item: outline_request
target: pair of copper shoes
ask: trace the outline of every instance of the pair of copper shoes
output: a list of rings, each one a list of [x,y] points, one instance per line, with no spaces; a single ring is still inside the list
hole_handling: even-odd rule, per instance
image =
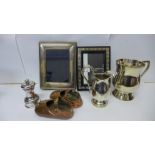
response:
[[[62,90],[58,91],[55,91],[51,93],[50,98],[49,100],[40,101],[38,105],[36,105],[35,110],[36,113],[40,116],[48,117],[52,118],[67,119],[71,118],[72,117],[74,112],[73,109],[73,108],[77,108],[81,106],[82,106],[83,103],[80,94],[78,92],[71,90]]]

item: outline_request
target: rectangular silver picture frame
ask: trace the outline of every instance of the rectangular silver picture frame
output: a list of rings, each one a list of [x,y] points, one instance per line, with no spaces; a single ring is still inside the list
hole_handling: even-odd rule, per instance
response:
[[[48,89],[46,90],[55,89],[75,89],[76,85],[76,51],[77,43],[75,42],[40,42],[39,45],[40,65],[40,85],[41,89]],[[53,62],[53,66],[52,64]]]

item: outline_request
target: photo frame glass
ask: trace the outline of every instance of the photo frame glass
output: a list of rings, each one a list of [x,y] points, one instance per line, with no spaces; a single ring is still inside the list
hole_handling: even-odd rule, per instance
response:
[[[47,49],[46,52],[46,81],[49,82],[69,82],[69,50],[67,49],[62,50],[56,49],[58,50],[54,49],[56,50]]]
[[[75,72],[76,64],[76,43],[71,42],[71,43],[66,42],[66,43],[59,43],[47,42],[41,42],[40,45],[40,87],[43,89],[75,89],[75,76],[76,70]]]

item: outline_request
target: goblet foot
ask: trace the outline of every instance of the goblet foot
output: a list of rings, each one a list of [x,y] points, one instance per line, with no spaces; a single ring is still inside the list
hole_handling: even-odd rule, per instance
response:
[[[91,101],[94,106],[99,107],[105,107],[108,103],[108,101],[107,100],[101,101],[99,101],[93,98]]]
[[[116,90],[113,90],[112,94],[117,98],[124,101],[129,101],[134,99],[134,97],[133,93],[125,93],[118,91],[120,90],[114,89]]]

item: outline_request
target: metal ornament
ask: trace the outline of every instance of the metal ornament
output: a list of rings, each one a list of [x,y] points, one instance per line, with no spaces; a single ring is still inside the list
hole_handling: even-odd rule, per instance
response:
[[[149,68],[150,64],[150,61],[142,61],[127,59],[118,59],[116,62],[116,74],[114,78],[113,79],[113,84],[115,88],[112,92],[115,97],[121,100],[128,101],[134,99],[134,93],[138,88],[140,84],[141,78]]]
[[[98,73],[98,72],[96,73],[94,68],[91,66],[87,66],[83,68],[81,72],[82,76],[84,77],[88,84],[89,89],[92,95],[92,100],[91,100],[93,105],[97,107],[104,107],[108,104],[109,96],[110,98],[111,89],[110,91],[111,83],[111,79],[113,76],[113,75],[110,71],[102,72]],[[92,83],[91,83],[92,85],[90,86],[90,82],[86,77],[84,74],[84,73],[87,68],[89,68],[91,71],[93,79],[92,77]]]
[[[34,93],[35,82],[33,81],[29,81],[31,80],[27,79],[21,84],[21,88],[26,92],[26,96],[24,100],[25,103],[25,107],[29,108],[36,107],[34,106],[38,103],[39,99],[39,96],[38,95]]]

